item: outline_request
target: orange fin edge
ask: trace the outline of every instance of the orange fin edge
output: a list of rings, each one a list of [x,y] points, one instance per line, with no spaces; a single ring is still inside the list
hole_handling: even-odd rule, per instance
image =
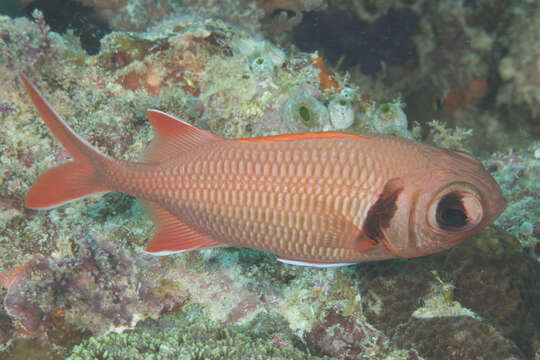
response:
[[[358,135],[344,133],[324,132],[309,132],[311,133],[288,134],[269,136],[264,137],[248,138],[236,139],[233,141],[240,142],[268,142],[291,141],[295,140],[316,139],[343,138],[370,139],[370,137]]]
[[[225,141],[225,139],[204,130],[198,128],[182,120],[158,110],[151,109],[147,110],[148,119],[152,126],[154,133],[154,138],[147,149],[142,156],[142,162],[161,162],[179,155],[180,154],[189,152],[204,144],[214,141]]]

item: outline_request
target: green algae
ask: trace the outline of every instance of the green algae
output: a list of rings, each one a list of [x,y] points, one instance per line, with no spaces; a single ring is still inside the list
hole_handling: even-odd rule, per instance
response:
[[[223,325],[205,318],[200,307],[196,305],[191,305],[184,308],[180,313],[163,316],[157,320],[147,319],[137,324],[136,328],[120,334],[114,333],[105,336],[92,338],[76,346],[67,360],[109,359],[121,360],[126,359],[242,359],[322,359],[318,357],[309,355],[305,346],[301,340],[288,332],[286,322],[277,315],[269,316],[259,316],[249,323],[242,325]]]
[[[141,38],[140,36],[135,36],[132,34],[121,32],[115,32],[106,36],[102,41],[103,46],[97,58],[99,64],[105,68],[115,68],[125,66],[134,61],[143,59],[153,47],[160,46],[158,41]]]

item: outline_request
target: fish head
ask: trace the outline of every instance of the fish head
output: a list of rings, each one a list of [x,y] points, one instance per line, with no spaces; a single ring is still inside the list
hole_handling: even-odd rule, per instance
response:
[[[384,242],[389,252],[395,256],[406,257],[423,256],[455,246],[494,221],[506,209],[506,202],[496,181],[484,168],[480,162],[464,154],[444,150],[432,149],[434,153],[430,157],[430,165],[428,169],[411,174],[401,181],[401,191],[396,201],[396,210],[384,233]]]

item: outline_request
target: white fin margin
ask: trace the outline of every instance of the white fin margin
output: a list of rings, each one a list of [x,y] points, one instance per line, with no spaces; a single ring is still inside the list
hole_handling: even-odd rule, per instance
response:
[[[306,266],[320,268],[325,268],[340,267],[354,265],[358,263],[312,263],[299,260],[294,260],[282,259],[278,257],[277,260],[283,263],[291,265],[300,266]]]
[[[202,247],[198,247],[189,249],[174,251],[165,251],[151,252],[144,250],[143,252],[146,254],[153,256],[165,256],[183,253],[198,250],[210,249],[215,248],[221,248],[230,247],[230,245],[224,244],[220,246]]]
[[[189,250],[171,251],[166,251],[152,252],[144,251],[146,254],[154,256],[165,256],[170,255],[177,254],[190,251],[194,249],[189,249]]]

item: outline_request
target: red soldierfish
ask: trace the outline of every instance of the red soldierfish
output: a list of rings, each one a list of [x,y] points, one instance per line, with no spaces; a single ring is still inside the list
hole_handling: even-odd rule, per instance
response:
[[[505,208],[505,201],[497,184],[479,162],[465,155],[435,148],[394,137],[364,136],[336,133],[310,133],[230,140],[224,139],[156,110],[147,110],[156,137],[139,163],[114,160],[101,153],[73,131],[48,104],[25,76],[20,74],[31,98],[46,124],[71,155],[74,160],[49,170],[40,176],[27,194],[25,206],[36,209],[49,209],[96,193],[121,192],[140,198],[155,222],[157,233],[147,246],[148,253],[162,255],[200,248],[220,246],[242,246],[277,254],[279,261],[298,265],[333,266],[398,257],[413,257],[425,255],[455,246],[496,219]]]

